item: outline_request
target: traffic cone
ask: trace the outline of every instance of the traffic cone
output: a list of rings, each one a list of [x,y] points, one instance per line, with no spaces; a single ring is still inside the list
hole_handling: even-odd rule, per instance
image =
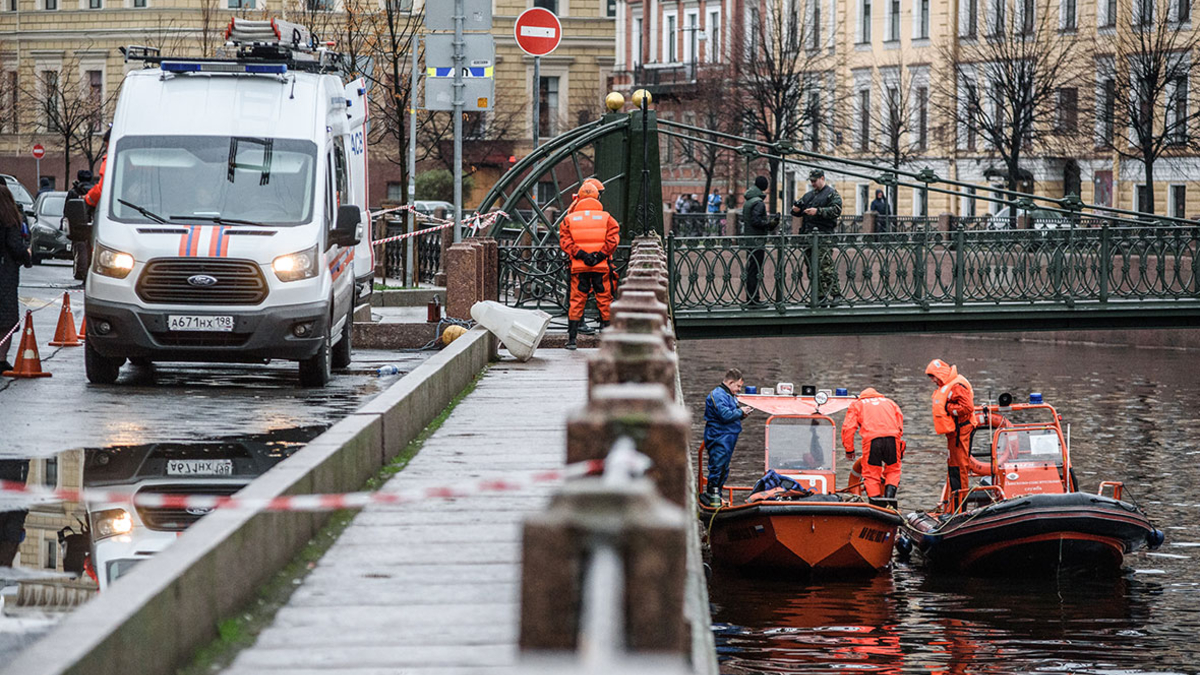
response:
[[[50,373],[41,370],[41,364],[32,321],[32,311],[27,311],[24,328],[16,359],[15,367],[9,371],[5,371],[1,374],[7,377],[22,378],[51,377]]]
[[[82,342],[86,340],[86,313],[81,319],[80,326],[77,335],[78,340]]]
[[[72,311],[70,304],[69,293],[64,292],[62,305],[54,339],[48,343],[51,346],[61,347],[72,346],[82,346],[75,329]]]

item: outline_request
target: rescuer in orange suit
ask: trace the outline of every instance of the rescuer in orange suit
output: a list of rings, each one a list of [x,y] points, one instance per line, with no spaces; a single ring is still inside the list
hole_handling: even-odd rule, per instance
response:
[[[600,329],[608,327],[613,289],[609,258],[619,245],[620,229],[616,220],[605,211],[599,200],[599,192],[594,185],[585,184],[580,189],[577,200],[560,225],[560,246],[571,259],[570,298],[568,317],[568,334],[567,349],[575,349],[577,336],[589,295],[594,292],[600,316]]]
[[[96,182],[86,194],[84,197],[84,201],[89,208],[94,210],[99,203],[100,199],[106,172],[107,154],[107,146],[110,138],[111,130],[107,130],[103,136],[102,143],[104,152],[99,172],[99,176]]]
[[[905,444],[903,440],[903,415],[898,405],[872,388],[867,388],[860,393],[857,399],[848,407],[842,428],[842,442],[848,459],[853,459],[855,453],[854,440],[856,431],[861,435],[864,464],[862,471],[863,486],[868,497],[874,501],[882,496],[889,503],[894,503],[901,473],[901,463]]]
[[[968,488],[970,458],[969,453],[971,435],[974,428],[974,411],[973,390],[968,380],[957,372],[957,368],[939,359],[930,362],[925,371],[937,387],[932,395],[932,414],[935,432],[946,436],[949,453],[948,462],[949,508],[954,511],[958,505],[958,491]]]

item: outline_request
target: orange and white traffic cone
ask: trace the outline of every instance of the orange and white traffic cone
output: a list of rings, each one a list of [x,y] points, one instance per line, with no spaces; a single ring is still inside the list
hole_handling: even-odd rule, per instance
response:
[[[78,340],[82,342],[86,340],[86,313],[81,319],[80,326],[77,335]]]
[[[73,316],[70,304],[69,293],[64,292],[62,305],[54,339],[48,343],[51,346],[61,347],[74,346],[82,346],[75,329]]]
[[[25,322],[15,364],[14,370],[5,371],[1,374],[7,377],[22,378],[51,377],[50,373],[41,370],[41,364],[32,321],[32,311],[27,311]]]

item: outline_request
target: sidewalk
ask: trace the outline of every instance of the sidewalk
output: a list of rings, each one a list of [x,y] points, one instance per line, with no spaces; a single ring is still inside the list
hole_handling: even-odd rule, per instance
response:
[[[506,671],[516,662],[519,615],[521,523],[525,516],[546,506],[553,484],[511,493],[497,493],[411,505],[365,508],[354,520],[252,646],[237,656],[227,675],[279,672],[297,674],[338,672],[366,673],[486,673]],[[496,477],[563,466],[565,455],[565,419],[569,411],[586,400],[586,353],[543,349],[528,364],[506,361],[493,365],[472,393],[461,401],[440,429],[430,437],[408,467],[385,484],[382,491],[406,492],[428,486],[453,485],[458,478]]]

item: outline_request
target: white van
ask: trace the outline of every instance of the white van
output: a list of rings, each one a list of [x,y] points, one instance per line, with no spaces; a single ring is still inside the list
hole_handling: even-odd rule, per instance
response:
[[[172,59],[145,48],[126,48],[126,60],[144,60],[147,67],[125,76],[115,113],[101,199],[93,218],[93,256],[86,284],[86,373],[92,383],[113,383],[125,361],[264,362],[274,359],[297,360],[303,386],[323,386],[332,369],[349,365],[356,285],[369,289],[373,259],[369,234],[366,156],[367,96],[362,79],[344,83],[337,75],[340,56],[316,47],[306,30],[281,22],[232,22],[228,59]],[[238,31],[247,27],[256,40],[238,44]],[[79,222],[81,202],[68,209],[68,218]],[[263,29],[277,36],[276,44],[263,44]]]

